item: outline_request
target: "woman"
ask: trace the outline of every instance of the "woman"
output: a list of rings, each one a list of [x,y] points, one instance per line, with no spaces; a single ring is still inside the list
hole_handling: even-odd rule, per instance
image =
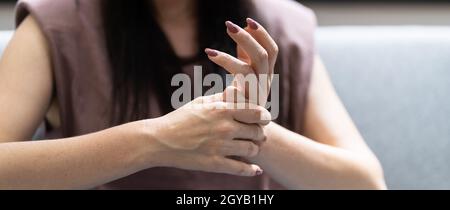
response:
[[[384,178],[379,162],[364,142],[334,91],[320,58],[314,53],[313,36],[315,21],[312,12],[299,4],[289,0],[260,0],[256,1],[160,0],[118,1],[96,0],[23,0],[18,3],[17,30],[3,56],[0,66],[0,148],[0,188],[127,189],[255,189],[385,189]],[[269,114],[267,110],[255,104],[245,109],[213,109],[205,107],[193,109],[191,105],[204,104],[211,106],[234,107],[239,101],[223,100],[224,94],[200,97],[179,109],[173,110],[169,100],[175,88],[170,86],[171,77],[182,72],[192,76],[192,65],[202,65],[207,72],[223,73],[224,69],[232,73],[276,73],[280,75],[280,117],[274,122],[260,120]],[[46,140],[27,142],[43,119],[46,123]],[[206,55],[200,52],[209,47]],[[237,26],[246,24],[245,29]]]

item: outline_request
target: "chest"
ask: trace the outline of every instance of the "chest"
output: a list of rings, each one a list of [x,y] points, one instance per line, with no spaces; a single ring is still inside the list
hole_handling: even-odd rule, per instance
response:
[[[178,57],[183,58],[187,58],[195,56],[199,51],[197,39],[197,29],[196,31],[197,26],[195,22],[191,21],[187,21],[184,23],[173,24],[169,24],[161,23],[160,26],[167,39]]]

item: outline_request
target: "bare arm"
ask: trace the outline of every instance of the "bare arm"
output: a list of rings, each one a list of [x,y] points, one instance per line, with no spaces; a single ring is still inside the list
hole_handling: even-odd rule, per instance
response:
[[[46,113],[52,95],[53,83],[48,45],[44,36],[33,18],[28,17],[18,29],[5,52],[0,64],[0,143],[0,166],[0,189],[38,188],[89,188],[135,172],[144,166],[142,160],[148,147],[144,141],[138,141],[139,137],[125,129],[112,129],[94,134],[62,140],[26,142],[17,142],[23,140],[29,140]]]
[[[17,30],[5,51],[0,62],[0,142],[9,141],[15,141],[31,139],[33,133],[46,114],[51,99],[53,84],[49,51],[47,41],[33,18],[27,17]]]
[[[96,133],[83,136],[65,139],[25,142],[20,142],[4,143],[0,144],[0,189],[87,189],[100,185],[153,166],[155,158],[151,158],[153,145],[152,139],[145,139],[143,135],[138,137],[135,125],[131,124],[110,129]]]
[[[253,157],[259,152],[259,147],[251,141],[232,141],[232,139],[249,139],[260,142],[264,137],[262,128],[257,125],[249,126],[235,120],[258,124],[262,123],[259,115],[266,111],[262,107],[252,110],[210,109],[205,107],[192,109],[188,105],[163,117],[130,123],[87,135],[55,140],[29,141],[34,131],[43,118],[48,108],[53,87],[51,60],[47,42],[33,17],[27,17],[18,29],[5,52],[0,65],[0,189],[80,189],[91,188],[145,169],[158,166],[163,167],[175,167],[190,170],[224,173],[243,176],[256,176],[261,170],[258,166],[226,158],[230,156]],[[205,96],[191,103],[203,103],[211,107],[235,105],[228,103],[204,102],[201,100],[210,101]]]
[[[306,110],[305,127],[306,137],[286,129],[271,122],[265,129],[268,141],[261,145],[260,154],[251,160],[259,165],[277,181],[290,189],[382,189],[386,188],[381,167],[377,159],[367,146],[353,123],[336,93],[329,79],[325,68],[318,56],[315,61],[310,89],[309,90]],[[228,34],[238,44],[238,58],[216,50],[207,49],[210,60],[221,66],[233,74],[272,74],[278,53],[278,46],[265,29],[258,23],[251,19],[247,19],[248,26],[244,29],[227,21]],[[246,87],[236,87],[242,92],[246,92]],[[266,81],[260,81],[260,84],[266,84]],[[258,92],[265,94],[262,90]]]
[[[273,123],[266,127],[266,133],[268,140],[266,144],[262,145],[260,155],[254,160],[258,164],[278,182],[291,189],[386,189],[382,169],[377,159],[366,145],[336,94],[332,86],[325,69],[318,57],[315,63],[306,111],[305,127],[306,137],[293,132]]]

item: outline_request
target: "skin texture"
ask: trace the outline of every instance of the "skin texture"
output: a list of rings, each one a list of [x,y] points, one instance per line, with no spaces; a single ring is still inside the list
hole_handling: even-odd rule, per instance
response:
[[[222,109],[217,108],[235,106],[243,101],[228,101],[225,95],[234,92],[245,96],[245,91],[238,86],[228,88],[224,94],[200,98],[181,108],[163,117],[130,123],[87,135],[50,141],[28,142],[37,126],[47,114],[52,100],[53,81],[50,62],[51,58],[46,40],[33,18],[28,16],[18,29],[5,52],[0,64],[0,136],[0,168],[0,189],[84,189],[97,186],[147,168],[163,166],[247,176],[258,175],[262,169],[280,183],[291,189],[385,189],[383,173],[378,161],[364,142],[336,94],[320,58],[316,58],[306,110],[305,136],[289,131],[274,123],[262,120],[267,113],[261,106],[253,105],[244,110]],[[259,23],[257,27],[238,28],[238,33],[233,33],[228,26],[228,33],[237,43],[239,54],[237,59],[218,51],[211,59],[232,73],[271,74],[279,48]],[[191,44],[178,45],[172,41],[179,32],[173,23],[177,22],[177,18],[161,17],[161,24],[179,55],[188,55],[195,49],[195,42],[182,42]],[[229,154],[249,159],[254,164],[248,164],[226,158]],[[172,0],[158,6],[162,11],[168,11],[178,1]],[[174,14],[180,14],[180,8],[192,7],[175,7]]]
[[[296,189],[318,189],[322,188],[327,189],[351,188],[358,189],[385,189],[382,170],[378,161],[363,140],[336,94],[320,58],[316,57],[306,111],[305,130],[306,136],[302,136],[273,123],[265,128],[268,141],[262,145],[260,154],[251,160],[261,165],[275,180],[289,188]],[[228,54],[215,50],[211,55],[211,49],[207,49],[210,60],[221,66],[233,74],[272,74],[279,48],[264,28],[252,19],[247,19],[248,26],[244,29],[230,22],[226,23],[228,33],[236,43],[241,52],[236,59]],[[243,95],[244,90],[240,87],[235,87]],[[259,83],[266,84],[266,80]]]
[[[266,125],[270,122],[261,120],[263,115],[271,115],[264,108],[254,105],[248,109],[234,109],[235,104],[213,99],[216,98],[223,99],[222,93],[214,96],[202,97],[196,99],[187,105],[167,115],[158,123],[149,122],[148,130],[153,133],[149,136],[154,136],[157,141],[161,144],[159,159],[165,161],[160,163],[160,166],[173,167],[191,170],[209,171],[244,176],[252,176],[261,174],[262,170],[257,165],[251,165],[238,161],[227,158],[227,156],[237,156],[247,158],[255,157],[259,152],[259,146],[256,144],[265,141],[266,137],[262,126]],[[158,128],[151,128],[156,125]]]

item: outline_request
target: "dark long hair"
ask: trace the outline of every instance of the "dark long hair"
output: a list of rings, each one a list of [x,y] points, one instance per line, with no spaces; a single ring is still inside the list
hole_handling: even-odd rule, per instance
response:
[[[155,14],[155,8],[151,0],[102,0],[105,39],[111,65],[113,87],[112,92],[113,105],[111,109],[111,123],[116,124],[147,118],[149,113],[150,90],[154,93],[158,99],[160,108],[166,113],[172,111],[170,100],[174,88],[170,86],[172,76],[182,71],[182,64],[156,20]],[[207,47],[215,48],[235,55],[235,45],[225,32],[224,21],[229,20],[242,25],[250,14],[251,0],[197,0],[197,37],[198,49],[202,50]],[[213,71],[221,71],[215,65]]]

